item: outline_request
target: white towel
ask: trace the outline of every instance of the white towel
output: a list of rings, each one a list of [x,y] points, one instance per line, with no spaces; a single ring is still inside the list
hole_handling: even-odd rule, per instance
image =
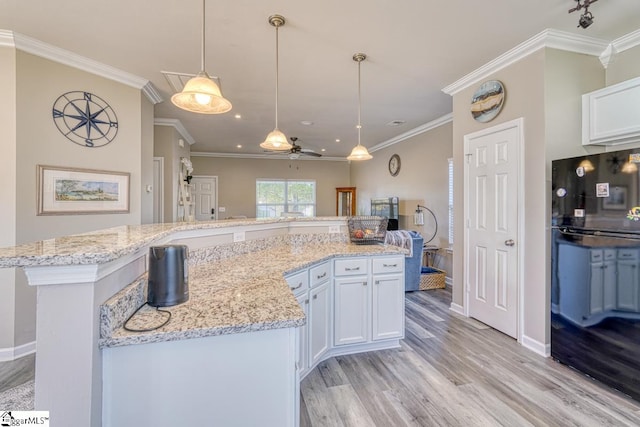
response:
[[[413,257],[413,240],[411,235],[408,231],[404,230],[395,230],[393,231],[387,231],[385,237],[385,244],[394,245],[409,250],[407,257]]]

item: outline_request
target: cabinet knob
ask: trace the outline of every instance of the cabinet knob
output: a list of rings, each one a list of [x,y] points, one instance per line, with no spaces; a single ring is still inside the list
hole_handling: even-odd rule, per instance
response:
[[[362,286],[367,286],[367,282],[366,281],[362,283],[364,285]]]
[[[317,294],[315,295],[313,295],[313,299],[316,300],[318,296]]]
[[[305,302],[305,304],[309,304],[309,299],[306,299]]]
[[[377,285],[380,283],[379,280],[376,280],[375,283]]]

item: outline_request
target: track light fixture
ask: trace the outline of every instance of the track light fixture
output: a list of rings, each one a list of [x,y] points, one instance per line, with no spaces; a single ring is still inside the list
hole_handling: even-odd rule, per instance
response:
[[[594,18],[591,12],[588,11],[589,6],[598,0],[584,0],[583,4],[580,0],[574,0],[577,2],[577,6],[573,8],[569,9],[568,13],[570,13],[584,9],[584,13],[580,17],[578,23],[578,28],[582,28],[585,29],[589,27],[593,22]]]

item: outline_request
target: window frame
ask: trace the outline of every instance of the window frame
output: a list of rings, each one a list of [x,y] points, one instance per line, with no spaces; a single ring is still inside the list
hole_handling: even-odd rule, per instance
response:
[[[293,179],[271,178],[258,178],[256,181],[256,218],[277,218],[283,215],[281,213],[300,212],[300,210],[296,211],[291,210],[293,204],[289,201],[290,187],[290,183],[307,183],[313,185],[313,202],[296,202],[295,204],[299,210],[301,206],[310,207],[312,211],[310,215],[303,215],[309,217],[313,217],[316,215],[317,207],[317,181],[313,179]],[[284,187],[284,192],[283,203],[259,203],[258,187],[260,183],[267,183],[265,182],[282,183]],[[272,207],[277,213],[278,207],[282,207],[282,211],[279,215],[267,216],[261,215],[261,206],[263,212],[265,207],[267,208]],[[301,212],[305,212],[304,208]]]

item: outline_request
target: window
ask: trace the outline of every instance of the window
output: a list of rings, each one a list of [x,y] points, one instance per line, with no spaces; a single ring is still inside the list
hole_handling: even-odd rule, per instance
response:
[[[305,216],[315,216],[316,204],[316,185],[315,181],[294,180],[263,179],[256,181],[256,218],[271,218],[280,217],[284,213],[300,212]]]
[[[453,245],[454,239],[454,215],[453,206],[454,202],[453,193],[453,159],[449,157],[448,162],[448,235],[449,245]]]

